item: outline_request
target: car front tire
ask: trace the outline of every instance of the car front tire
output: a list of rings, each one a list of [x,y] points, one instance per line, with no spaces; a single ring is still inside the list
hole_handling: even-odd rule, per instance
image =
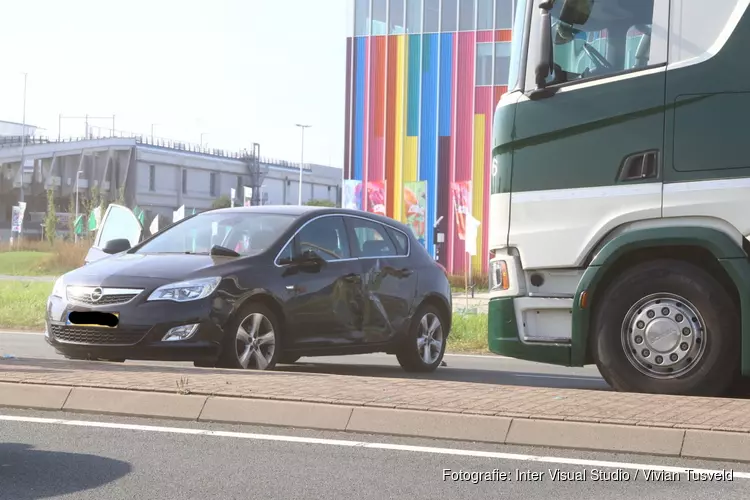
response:
[[[273,312],[262,303],[252,302],[240,310],[235,319],[228,324],[223,342],[221,358],[218,365],[223,368],[242,369],[272,370],[278,362],[280,341],[280,333],[279,323]]]

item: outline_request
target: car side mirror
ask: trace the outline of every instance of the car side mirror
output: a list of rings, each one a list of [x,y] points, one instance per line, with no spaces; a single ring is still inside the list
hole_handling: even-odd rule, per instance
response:
[[[102,250],[104,253],[111,254],[115,254],[129,250],[131,247],[129,240],[122,238],[116,239],[108,240],[105,244]]]

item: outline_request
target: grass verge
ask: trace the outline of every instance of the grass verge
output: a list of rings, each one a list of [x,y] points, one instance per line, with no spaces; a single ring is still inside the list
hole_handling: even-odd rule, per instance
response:
[[[465,314],[453,313],[452,326],[446,351],[456,353],[488,353],[488,319],[486,314]]]
[[[49,259],[52,253],[48,252],[24,251],[0,252],[0,274],[15,276],[44,276],[46,272],[44,264],[45,259]]]
[[[53,283],[39,282],[7,281],[0,281],[0,327],[5,328],[39,330],[44,330],[44,314],[46,307],[46,301],[52,290]]]
[[[44,330],[44,313],[46,306],[46,301],[52,289],[53,283],[47,283],[16,281],[0,281],[0,328],[15,329]],[[487,338],[487,314],[453,314],[451,334],[448,342],[447,351],[457,353],[488,353]]]
[[[16,276],[57,276],[82,266],[90,244],[86,242],[75,243],[66,241],[58,241],[51,245],[42,241],[22,241],[17,245],[11,248],[6,245],[0,249],[0,274]]]

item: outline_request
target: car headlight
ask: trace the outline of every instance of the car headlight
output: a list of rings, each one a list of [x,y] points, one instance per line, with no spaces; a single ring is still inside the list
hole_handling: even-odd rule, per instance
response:
[[[66,298],[66,291],[62,275],[54,283],[53,288],[51,294],[53,296],[61,297],[62,298]]]
[[[160,287],[153,291],[148,298],[147,301],[165,300],[177,302],[184,302],[196,300],[204,298],[210,295],[218,286],[221,280],[221,277],[211,277],[184,281],[182,282],[171,283]]]

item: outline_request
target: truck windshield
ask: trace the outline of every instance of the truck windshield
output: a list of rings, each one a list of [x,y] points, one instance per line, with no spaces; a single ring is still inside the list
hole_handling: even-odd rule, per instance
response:
[[[652,36],[652,27],[656,17],[658,27],[662,17],[663,4],[669,4],[661,0],[633,0],[626,2],[615,0],[598,0],[594,2],[579,2],[591,6],[589,16],[579,16],[584,21],[579,24],[571,24],[560,19],[561,6],[566,3],[558,0],[550,13],[552,24],[553,56],[556,70],[553,84],[583,79],[611,75],[664,62],[666,47],[661,39],[665,34],[663,28]],[[539,9],[532,9],[532,23],[539,23]],[[652,38],[658,39],[652,44]]]
[[[508,89],[510,91],[516,90],[522,86],[520,79],[522,60],[524,55],[523,50],[526,28],[527,0],[517,0],[515,11],[515,16],[512,29],[512,38],[510,59],[509,66]]]

